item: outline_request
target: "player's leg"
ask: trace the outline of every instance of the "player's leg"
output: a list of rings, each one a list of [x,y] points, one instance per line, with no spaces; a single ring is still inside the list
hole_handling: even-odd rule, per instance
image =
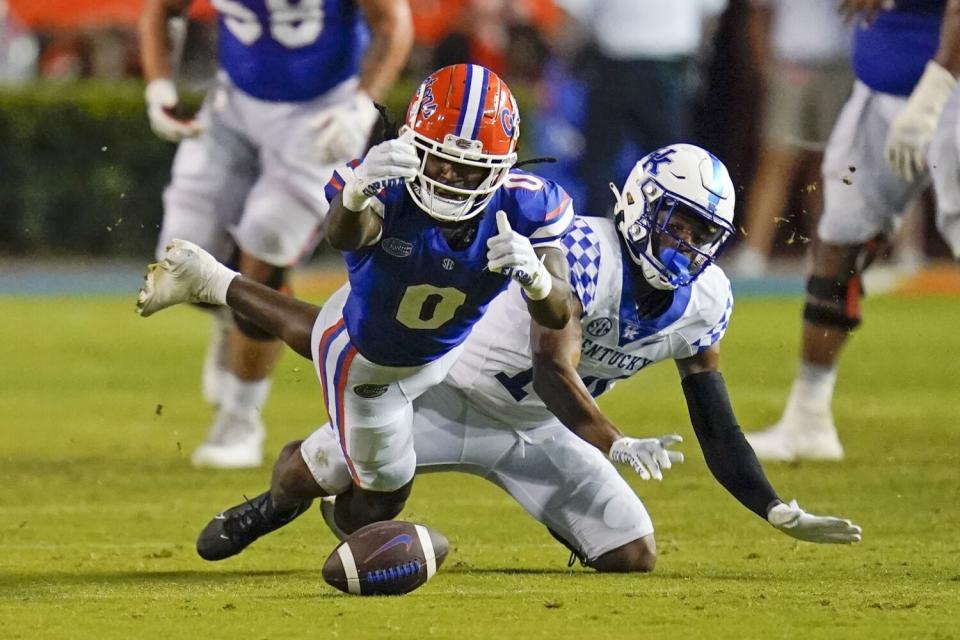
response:
[[[652,523],[643,505],[612,465],[602,454],[558,423],[527,431],[514,431],[509,425],[475,409],[460,390],[442,382],[422,395],[414,404],[414,434],[418,474],[453,471],[473,474],[491,481],[509,494],[531,515],[546,526],[552,535],[592,568],[607,572],[651,571],[655,565],[656,553]]]
[[[650,572],[656,564],[656,549],[652,522],[643,504],[613,466],[600,452],[559,424],[516,434],[516,443],[509,453],[498,460],[487,477],[502,487],[539,521],[584,564],[602,572]]]
[[[928,163],[937,199],[937,227],[956,259],[960,259],[960,142],[960,90],[955,90],[944,109],[928,152]]]
[[[341,312],[349,289],[345,287],[328,301],[319,317],[313,338],[314,352],[313,359],[323,386],[326,405],[344,454],[354,487],[336,500],[336,521],[342,530],[349,532],[370,523],[395,517],[401,510],[409,494],[416,466],[412,430],[413,415],[412,402],[429,388],[440,383],[461,351],[457,348],[429,364],[416,367],[385,367],[367,360],[352,343]]]
[[[257,539],[288,524],[305,511],[315,498],[340,494],[351,486],[351,479],[337,438],[328,423],[319,428],[305,440],[291,442],[283,447],[273,467],[270,489],[254,498],[221,512],[208,523],[198,537],[197,549],[200,556],[209,560],[219,560],[238,554]]]
[[[873,92],[858,82],[831,135],[823,163],[824,211],[819,224],[813,254],[813,268],[807,282],[807,296],[803,314],[802,359],[782,419],[767,431],[745,435],[760,459],[791,460],[798,458],[840,460],[843,453],[830,408],[837,372],[838,357],[850,334],[861,323],[859,301],[863,294],[862,275],[876,253],[879,243],[895,229],[904,211],[923,181],[908,183],[894,173],[884,161],[883,145],[890,120],[903,105],[903,99]]]

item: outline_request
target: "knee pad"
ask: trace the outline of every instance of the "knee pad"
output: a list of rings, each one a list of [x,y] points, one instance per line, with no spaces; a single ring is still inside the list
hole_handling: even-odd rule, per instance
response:
[[[849,265],[840,277],[811,276],[807,282],[807,297],[803,314],[804,319],[815,324],[850,331],[856,329],[861,322],[860,300],[865,294],[861,275],[872,263],[885,243],[884,236],[877,236],[859,247],[850,256]]]
[[[804,320],[815,324],[848,331],[854,330],[861,322],[860,306],[859,302],[863,292],[860,274],[853,274],[844,279],[812,276],[807,281],[807,297],[803,313]]]
[[[236,311],[232,311],[235,323],[238,329],[243,335],[252,340],[259,342],[266,342],[276,339],[276,337],[249,320],[244,316]],[[287,268],[273,267],[267,281],[262,283],[278,291],[289,293],[289,288],[285,285]]]

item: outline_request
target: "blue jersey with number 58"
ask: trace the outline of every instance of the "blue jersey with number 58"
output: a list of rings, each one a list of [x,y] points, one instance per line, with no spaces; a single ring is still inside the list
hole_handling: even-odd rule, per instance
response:
[[[321,96],[338,84],[358,73],[361,58],[369,38],[355,0],[213,0],[212,4],[218,13],[220,64],[236,86],[253,97],[269,101],[292,102],[306,101]]]
[[[497,234],[496,212],[503,209],[513,230],[529,238],[533,247],[558,246],[572,224],[574,216],[571,200],[559,185],[522,171],[512,170],[503,187],[496,191],[481,214],[474,238],[461,250],[452,250],[437,223],[414,203],[402,184],[384,189],[371,202],[382,219],[383,233],[375,244],[345,254],[351,289],[342,314],[352,342],[360,353],[375,363],[388,366],[417,366],[433,361],[463,342],[490,302],[507,287],[510,278],[487,270],[487,240]],[[352,168],[337,170],[327,187],[327,196],[330,201],[343,186],[343,174]]]

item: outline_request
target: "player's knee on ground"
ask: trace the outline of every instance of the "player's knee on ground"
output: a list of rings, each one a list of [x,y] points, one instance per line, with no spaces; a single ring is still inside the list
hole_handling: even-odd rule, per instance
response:
[[[278,337],[263,329],[238,312],[232,311],[238,331],[249,339],[260,342],[272,341]],[[287,270],[286,268],[268,266],[259,273],[249,276],[253,279],[275,290],[285,291]]]
[[[354,486],[347,492],[339,495],[336,501],[334,515],[336,524],[345,532],[350,533],[368,524],[394,519],[401,512],[410,493],[412,486],[412,479],[408,484],[395,491],[388,492],[370,491]]]
[[[652,534],[625,544],[604,554],[587,564],[599,572],[606,573],[624,573],[637,572],[648,573],[654,570],[656,562],[656,547],[654,537]]]
[[[863,296],[862,274],[877,255],[882,239],[877,238],[862,245],[832,249],[834,261],[831,275],[817,274],[810,276],[807,282],[807,295],[803,313],[804,319],[810,323],[846,331],[853,331],[861,322],[860,300]]]

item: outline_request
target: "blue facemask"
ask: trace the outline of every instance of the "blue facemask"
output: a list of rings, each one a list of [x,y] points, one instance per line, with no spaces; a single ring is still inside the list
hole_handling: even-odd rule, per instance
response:
[[[673,285],[677,286],[690,280],[690,261],[688,257],[674,248],[665,248],[660,251],[659,260],[664,266],[669,275],[668,281]]]

